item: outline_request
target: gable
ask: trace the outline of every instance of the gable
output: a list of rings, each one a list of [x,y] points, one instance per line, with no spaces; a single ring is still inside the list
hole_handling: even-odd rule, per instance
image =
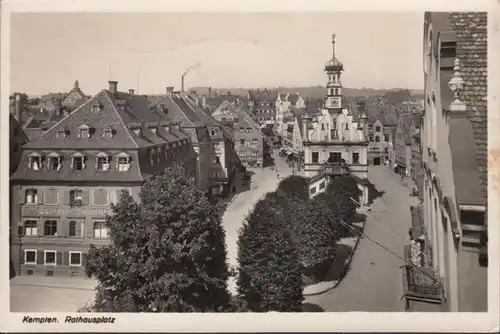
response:
[[[84,95],[77,91],[73,90],[65,97],[62,103],[65,104],[76,104],[78,100],[84,99],[86,98]]]

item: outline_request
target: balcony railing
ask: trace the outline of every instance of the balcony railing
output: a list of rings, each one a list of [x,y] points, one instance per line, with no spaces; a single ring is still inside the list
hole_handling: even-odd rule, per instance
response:
[[[331,176],[338,176],[350,174],[350,170],[349,166],[345,163],[341,162],[331,162],[325,164],[324,169],[325,174]]]
[[[438,272],[431,264],[428,257],[422,256],[422,254],[416,254],[412,249],[411,245],[404,245],[404,251],[406,263],[402,268],[404,298],[407,300],[419,301],[437,304],[441,304],[443,299],[443,293],[439,278]]]

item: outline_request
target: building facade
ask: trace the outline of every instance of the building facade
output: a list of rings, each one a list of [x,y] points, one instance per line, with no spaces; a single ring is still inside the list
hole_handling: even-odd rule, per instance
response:
[[[244,109],[235,102],[224,101],[214,112],[212,115],[217,121],[232,127],[233,131],[234,148],[237,154],[239,159],[244,166],[255,167],[263,167],[264,163],[264,154],[263,150],[264,140],[264,136],[260,127]]]
[[[123,190],[137,199],[143,182],[173,164],[182,162],[188,176],[195,177],[197,156],[193,149],[190,136],[182,130],[179,123],[169,118],[165,105],[151,105],[145,97],[117,91],[117,82],[110,80],[109,89],[101,91],[35,140],[25,145],[19,167],[12,177],[12,199],[11,212],[13,221],[12,236],[12,258],[19,275],[66,276],[82,276],[84,272],[83,263],[90,244],[101,245],[108,242],[108,232],[104,223],[111,204],[118,202]]]
[[[366,139],[365,126],[367,119],[365,112],[358,115],[342,105],[342,93],[341,74],[343,70],[343,64],[335,57],[335,35],[333,35],[333,58],[324,66],[328,77],[327,92],[324,106],[321,110],[321,114],[313,121],[312,117],[307,113],[302,117],[304,158],[304,173],[306,177],[310,178],[320,173],[324,172],[326,163],[347,167],[351,175],[362,181],[368,179],[368,165],[367,161],[368,155],[367,149],[368,143]]]
[[[298,93],[294,94],[285,93],[287,94],[278,94],[276,102],[276,131],[278,135],[284,137],[286,131],[287,123],[284,116],[292,116],[293,118],[292,110],[305,108],[305,102],[303,98]]]
[[[483,312],[488,310],[487,276],[487,173],[487,12],[429,12],[425,14],[424,35],[424,47],[425,107],[421,129],[422,151],[422,164],[424,172],[423,199],[426,250],[433,263],[443,290],[442,310],[453,311]]]
[[[396,132],[395,145],[394,149],[395,153],[395,171],[402,176],[408,177],[411,173],[411,158],[412,154],[411,149],[411,130],[412,114],[408,113],[401,113],[398,118]]]
[[[248,98],[248,107],[251,114],[256,122],[262,127],[272,128],[275,129],[276,127],[276,101],[278,96],[278,92],[273,90],[266,89],[260,90],[261,89],[253,90],[249,90],[247,98]]]

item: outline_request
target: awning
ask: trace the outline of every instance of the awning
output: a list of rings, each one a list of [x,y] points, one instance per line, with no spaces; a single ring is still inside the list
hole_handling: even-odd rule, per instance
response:
[[[411,215],[412,236],[416,239],[423,240],[425,239],[425,230],[423,216],[423,207],[421,206],[417,206],[415,207],[410,207]]]

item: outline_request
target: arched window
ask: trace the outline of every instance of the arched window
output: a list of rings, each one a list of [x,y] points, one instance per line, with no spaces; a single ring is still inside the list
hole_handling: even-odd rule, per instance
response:
[[[117,160],[116,162],[118,171],[123,172],[128,171],[130,168],[130,161],[131,159],[129,155],[124,152],[121,152],[116,156]]]
[[[62,166],[61,161],[62,161],[62,157],[57,153],[55,152],[53,152],[48,155],[48,169],[52,171],[59,171]]]
[[[71,157],[71,164],[72,170],[77,171],[84,170],[86,166],[85,162],[86,162],[85,154],[84,156],[82,153],[76,152]]]
[[[42,167],[42,162],[43,158],[40,154],[36,152],[32,152],[29,156],[29,168],[35,171],[39,171]]]

